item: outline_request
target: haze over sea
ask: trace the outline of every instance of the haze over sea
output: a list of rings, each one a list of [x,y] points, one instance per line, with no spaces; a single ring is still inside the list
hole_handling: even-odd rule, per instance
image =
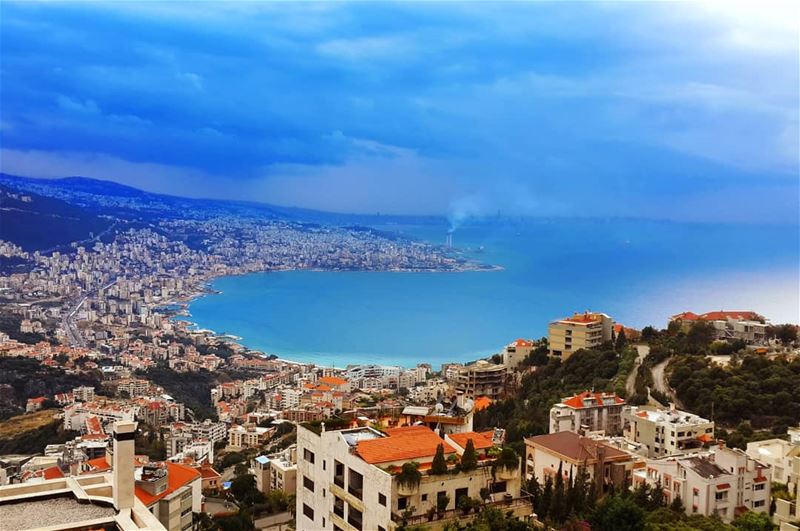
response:
[[[285,358],[339,367],[360,362],[412,366],[422,361],[436,366],[449,361],[466,361],[490,355],[518,337],[534,338],[546,335],[547,322],[575,311],[602,310],[626,325],[638,328],[651,324],[663,328],[669,316],[685,310],[754,309],[774,322],[800,322],[800,228],[796,226],[715,225],[631,220],[529,220],[465,226],[455,232],[455,245],[477,260],[504,267],[503,271],[454,273],[294,272],[262,273],[216,279],[212,286],[223,293],[200,298],[190,303],[191,320],[203,328],[243,337],[243,345]],[[439,225],[377,226],[436,243],[445,241],[446,224]]]

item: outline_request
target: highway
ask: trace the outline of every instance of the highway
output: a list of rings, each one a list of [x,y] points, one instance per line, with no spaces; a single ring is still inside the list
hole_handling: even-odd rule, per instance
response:
[[[117,279],[114,280],[102,288],[96,289],[82,296],[64,315],[62,319],[62,325],[67,335],[70,346],[75,347],[86,347],[86,343],[85,339],[80,332],[76,323],[75,316],[81,307],[89,297],[93,296],[101,290],[107,289],[116,283]]]

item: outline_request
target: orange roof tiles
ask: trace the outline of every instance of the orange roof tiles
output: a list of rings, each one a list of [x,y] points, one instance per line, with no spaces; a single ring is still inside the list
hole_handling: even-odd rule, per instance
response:
[[[201,477],[201,473],[196,469],[176,463],[166,462],[168,475],[167,480],[167,488],[162,492],[155,496],[150,494],[143,489],[138,487],[135,488],[136,497],[145,505],[149,507],[154,503],[190,483],[197,478]]]
[[[64,475],[58,466],[53,466],[43,470],[43,478],[46,480],[62,478],[64,477]]]
[[[533,342],[521,338],[516,340],[513,344],[514,346],[519,347],[529,347],[533,346]]]
[[[562,321],[577,323],[581,323],[582,324],[595,322],[601,320],[601,315],[596,313],[590,313],[586,313],[580,314],[577,313],[570,317],[563,319]]]
[[[586,391],[584,392],[569,398],[563,401],[564,404],[573,408],[582,408],[603,405],[604,393]],[[626,402],[615,394],[613,396],[614,400],[614,404],[623,404]],[[592,397],[595,401],[591,401],[587,404],[585,400]],[[604,397],[609,398],[609,394]]]
[[[320,382],[334,386],[339,386],[347,384],[348,380],[339,377],[331,376],[324,376],[319,379]]]
[[[90,468],[89,473],[102,472],[111,469],[111,465],[106,461],[106,457],[102,456],[97,458],[86,461],[86,463]]]
[[[454,453],[454,449],[430,429],[424,426],[407,426],[409,427],[393,428],[385,430],[387,437],[365,440],[359,442],[356,449],[358,455],[368,463],[373,464],[397,461],[407,461],[433,457],[439,444],[443,445],[445,454]]]
[[[471,439],[476,450],[491,448],[493,445],[493,439],[494,431],[487,431],[485,432],[468,432],[456,433],[449,435],[450,439],[461,448],[466,448],[467,442]]]

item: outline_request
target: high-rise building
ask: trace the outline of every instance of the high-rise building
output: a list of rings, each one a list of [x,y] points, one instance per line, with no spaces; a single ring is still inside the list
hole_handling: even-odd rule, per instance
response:
[[[559,357],[563,360],[567,359],[575,352],[582,349],[589,349],[599,347],[603,342],[612,340],[614,323],[610,316],[603,313],[586,312],[584,313],[575,313],[573,316],[551,322],[548,329],[549,352],[551,356]]]

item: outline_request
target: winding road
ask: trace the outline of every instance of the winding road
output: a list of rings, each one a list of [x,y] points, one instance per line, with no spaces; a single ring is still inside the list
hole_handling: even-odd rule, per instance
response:
[[[626,386],[627,396],[632,396],[635,392],[635,385],[638,369],[641,365],[644,359],[650,353],[650,347],[647,345],[636,345],[638,355],[634,365],[626,380]]]

